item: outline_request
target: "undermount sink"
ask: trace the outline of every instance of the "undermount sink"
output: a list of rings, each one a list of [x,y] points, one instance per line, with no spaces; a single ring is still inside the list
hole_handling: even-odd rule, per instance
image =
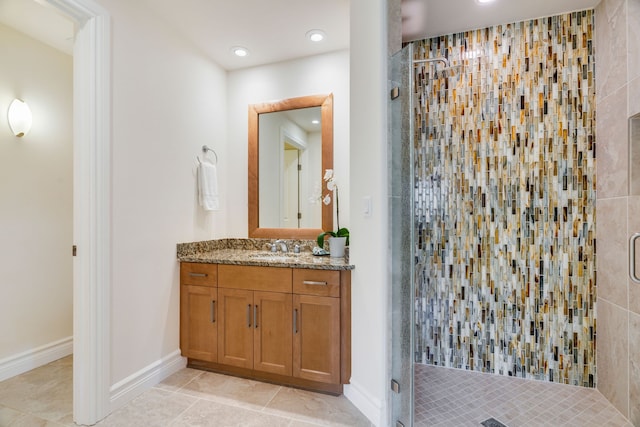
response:
[[[299,258],[300,254],[288,253],[274,253],[268,252],[270,253],[257,253],[249,255],[249,258],[260,260],[269,261],[294,261]]]

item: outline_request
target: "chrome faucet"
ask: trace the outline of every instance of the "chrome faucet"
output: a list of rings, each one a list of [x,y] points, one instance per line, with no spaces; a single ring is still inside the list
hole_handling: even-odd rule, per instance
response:
[[[280,245],[281,251],[281,252],[285,253],[288,252],[288,248],[285,241],[281,239],[277,239],[273,244],[276,248],[276,252],[277,250],[277,245]]]

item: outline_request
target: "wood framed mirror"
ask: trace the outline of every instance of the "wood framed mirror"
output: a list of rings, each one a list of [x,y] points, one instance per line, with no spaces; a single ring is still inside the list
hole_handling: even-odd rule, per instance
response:
[[[326,206],[320,200],[320,196],[327,194],[326,184],[323,179],[325,169],[333,169],[333,94],[315,95],[286,99],[274,102],[249,105],[248,132],[248,237],[256,238],[315,239],[320,232],[333,230],[333,202]],[[320,120],[316,131],[305,123],[312,114],[318,114]]]

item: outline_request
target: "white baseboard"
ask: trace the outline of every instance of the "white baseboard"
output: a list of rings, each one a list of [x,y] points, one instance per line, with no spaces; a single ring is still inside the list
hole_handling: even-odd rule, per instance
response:
[[[344,385],[344,394],[347,399],[371,421],[376,427],[386,426],[385,412],[381,401],[372,396],[361,386],[351,378],[350,384]]]
[[[186,367],[187,360],[181,356],[180,349],[176,351],[133,374],[112,386],[110,390],[110,412],[116,411],[144,392],[162,381],[174,373]]]
[[[4,380],[31,370],[72,354],[73,352],[73,337],[71,336],[42,346],[37,348],[26,351],[0,360],[0,381]]]

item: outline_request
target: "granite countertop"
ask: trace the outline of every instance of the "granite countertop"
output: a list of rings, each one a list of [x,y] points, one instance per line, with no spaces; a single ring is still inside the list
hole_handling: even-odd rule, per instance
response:
[[[284,239],[289,249],[288,253],[278,252],[274,253],[269,250],[270,244],[276,239],[220,239],[207,241],[187,243],[181,243],[177,245],[177,257],[180,262],[191,262],[275,267],[333,270],[353,270],[355,266],[348,264],[348,258],[334,258],[327,256],[313,256],[310,249],[316,244],[311,240],[300,240]],[[293,253],[293,247],[297,244],[301,246],[301,253],[297,254]]]

